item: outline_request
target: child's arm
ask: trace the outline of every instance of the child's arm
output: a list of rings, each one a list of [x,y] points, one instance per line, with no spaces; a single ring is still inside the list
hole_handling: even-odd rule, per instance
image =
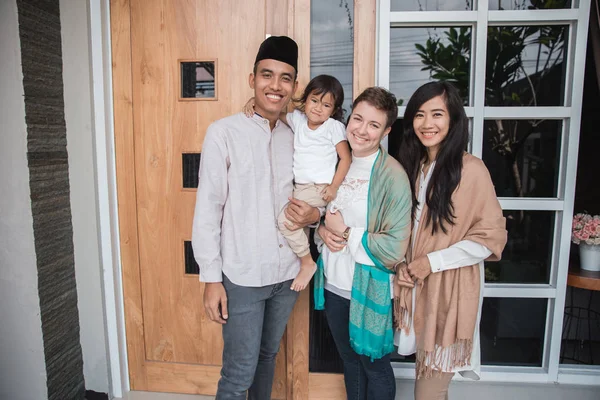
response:
[[[351,161],[351,154],[349,146],[347,140],[341,140],[336,146],[336,150],[340,159],[335,173],[332,182],[324,189],[322,194],[325,201],[329,202],[335,199],[337,192],[347,173],[350,167]]]
[[[243,106],[242,111],[247,117],[252,117],[254,114],[254,107],[255,103],[254,101],[254,97],[251,97],[245,105]],[[287,108],[280,113],[279,119],[284,123],[289,126],[291,126],[290,125],[287,120]]]

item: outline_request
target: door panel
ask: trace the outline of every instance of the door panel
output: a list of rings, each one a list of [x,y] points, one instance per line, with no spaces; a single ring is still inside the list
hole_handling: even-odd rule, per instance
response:
[[[265,35],[265,15],[256,10],[265,10],[264,0],[234,1],[203,1],[131,0],[134,137],[139,247],[144,321],[144,337],[147,360],[216,365],[220,363],[222,345],[219,325],[209,322],[204,316],[201,302],[202,288],[196,275],[185,275],[183,258],[185,241],[190,239],[195,190],[182,189],[181,165],[183,152],[200,152],[204,133],[211,122],[230,114],[251,95],[247,80],[256,51]],[[180,101],[180,59],[217,60],[217,101]],[[242,23],[231,24],[231,19]],[[252,15],[252,24],[247,18]]]
[[[132,390],[214,394],[219,376],[222,349],[221,326],[206,319],[202,304],[203,285],[198,280],[198,274],[185,274],[184,242],[190,240],[196,189],[183,188],[182,153],[201,153],[204,134],[210,122],[237,112],[252,94],[248,81],[257,49],[267,34],[289,34],[282,30],[292,20],[293,4],[283,0],[274,7],[271,0],[111,0],[111,19],[118,192],[129,370]],[[180,60],[191,61],[215,61],[216,100],[180,99]],[[291,394],[291,370],[286,361],[286,341],[284,336],[277,362],[273,396],[282,400]]]

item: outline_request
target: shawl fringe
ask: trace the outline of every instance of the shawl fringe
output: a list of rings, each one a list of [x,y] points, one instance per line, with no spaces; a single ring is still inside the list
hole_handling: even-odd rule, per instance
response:
[[[470,364],[471,356],[473,348],[473,343],[472,339],[458,339],[455,343],[444,348],[436,345],[434,351],[417,350],[416,359],[416,379],[425,378],[431,378],[434,374],[442,372],[450,372],[454,369],[466,366]]]
[[[400,331],[398,330],[402,330],[407,336],[409,334],[411,325],[412,318],[408,309],[404,303],[403,299],[395,296],[393,301],[394,329]]]

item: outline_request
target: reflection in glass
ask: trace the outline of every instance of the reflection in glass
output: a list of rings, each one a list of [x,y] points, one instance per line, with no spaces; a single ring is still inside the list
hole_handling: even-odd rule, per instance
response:
[[[564,104],[565,75],[568,26],[563,25],[537,26],[494,26],[488,28],[487,50],[485,106],[560,106]]]
[[[481,360],[483,365],[542,366],[542,360],[547,308],[547,299],[491,298],[484,298],[480,327],[481,349]]]
[[[571,0],[489,0],[489,10],[519,10],[542,9],[558,9],[571,8]]]
[[[332,75],[340,81],[344,90],[344,101],[343,106],[346,117],[350,114],[353,94],[353,68],[354,46],[353,32],[354,26],[354,2],[350,0],[332,1],[326,1],[312,0],[311,5],[311,56],[310,75],[311,79],[322,74]],[[318,372],[341,373],[343,369],[341,360],[334,343],[323,311],[314,311],[313,296],[310,294],[309,355],[309,372]],[[315,261],[319,255],[311,238],[311,251]],[[312,293],[312,281],[309,292]]]
[[[549,283],[549,276],[552,253],[552,243],[554,231],[554,211],[537,211],[505,210],[503,213],[506,219],[506,225],[508,233],[508,241],[504,249],[501,260],[497,262],[485,261],[485,279],[487,283]]]
[[[568,286],[566,296],[563,325],[560,359],[560,364],[575,364],[600,365],[600,297],[596,291],[577,288],[572,286]]]
[[[310,75],[311,79],[318,75],[325,74],[333,76],[339,80],[344,90],[344,101],[343,106],[346,118],[349,115],[353,96],[353,72],[354,40],[353,36],[354,22],[354,2],[349,0],[333,1],[311,1],[311,16]]]
[[[562,120],[485,120],[484,125],[483,152],[482,157],[490,172],[498,197],[556,197],[557,193],[560,156],[560,146],[562,126]]]
[[[405,105],[415,90],[423,84],[435,80],[445,80],[453,82],[459,89],[466,106],[469,102],[469,81],[471,38],[471,27],[435,27],[431,28],[390,28],[390,91],[396,95],[400,105]]]
[[[471,0],[437,0],[433,1],[427,0],[391,0],[391,11],[453,11],[472,10],[472,3],[478,0],[469,1]]]
[[[215,64],[212,60],[205,62],[181,62],[181,86],[182,84],[181,95],[182,98],[215,98]]]

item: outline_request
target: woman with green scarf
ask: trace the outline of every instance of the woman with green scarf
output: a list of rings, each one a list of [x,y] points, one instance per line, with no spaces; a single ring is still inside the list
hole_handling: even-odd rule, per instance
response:
[[[389,133],[398,113],[395,96],[383,88],[369,88],[355,99],[346,130],[347,137],[352,150],[352,161],[350,169],[338,191],[337,197],[329,204],[324,223],[317,231],[324,244],[315,276],[315,309],[324,309],[337,348],[343,361],[347,399],[352,400],[374,399],[379,400],[391,400],[395,398],[395,379],[390,362],[390,353],[394,350],[392,319],[393,278],[396,264],[403,260],[410,236],[412,199],[409,180],[403,168],[380,145],[381,140]]]

